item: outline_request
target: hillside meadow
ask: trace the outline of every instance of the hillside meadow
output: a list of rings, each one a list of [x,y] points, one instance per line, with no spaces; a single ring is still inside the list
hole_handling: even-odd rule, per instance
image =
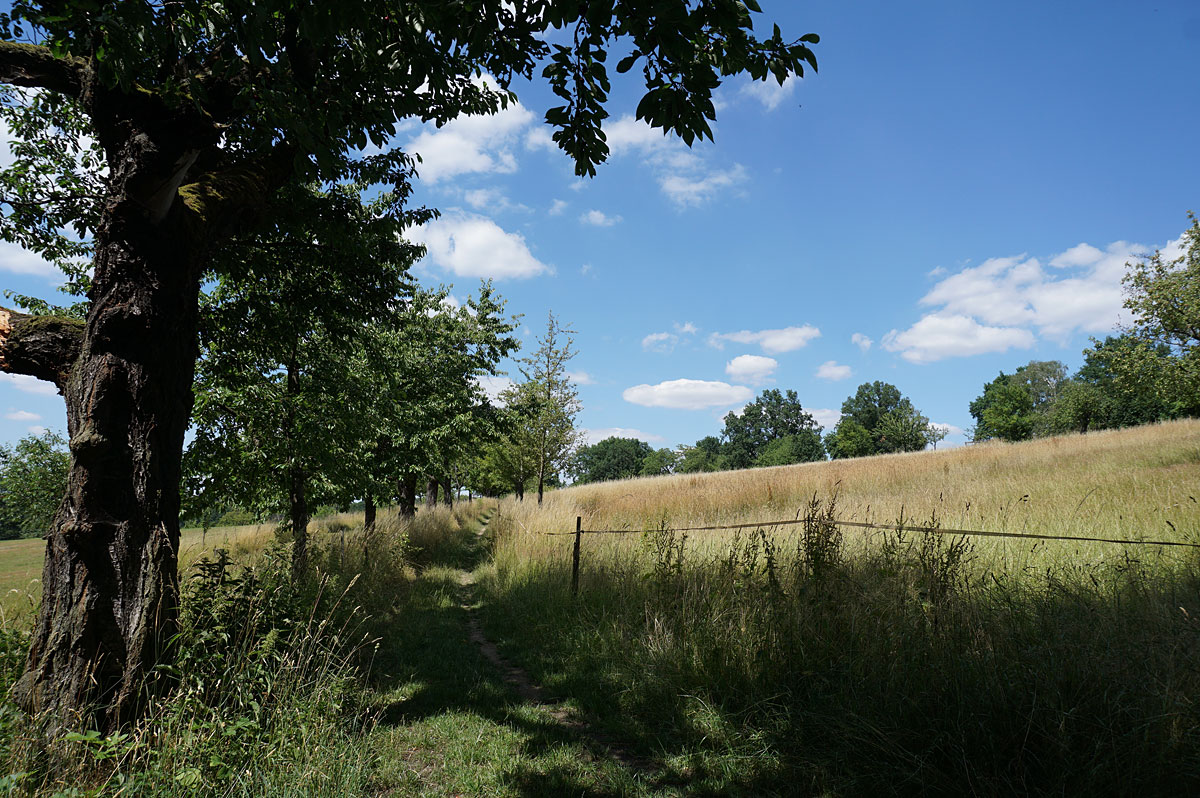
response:
[[[488,627],[537,678],[656,755],[672,782],[702,794],[1180,794],[1200,788],[1200,559],[1195,548],[961,537],[936,533],[938,527],[1045,534],[1200,542],[1200,422],[1188,421],[1097,434],[738,472],[671,476],[575,487],[548,494],[544,507],[504,500],[491,524],[495,560],[482,576]],[[583,536],[580,596],[568,593],[572,537],[576,515],[591,530],[643,530],[640,534]],[[802,525],[685,534],[671,528],[797,519]],[[904,533],[838,528],[833,520],[909,524]]]
[[[740,472],[672,476],[573,487],[548,493],[544,503],[488,500],[422,512],[408,524],[384,510],[378,533],[364,540],[361,515],[344,514],[315,521],[313,581],[292,583],[286,547],[267,525],[184,533],[185,607],[177,690],[130,734],[75,740],[48,769],[36,733],[9,704],[0,703],[0,785],[19,795],[211,795],[748,796],[1193,794],[1200,789],[1200,558],[1195,548],[972,538],[937,533],[938,527],[1200,543],[1200,422],[1175,422],[1142,429]],[[43,541],[1,543],[0,575],[15,604],[0,629],[3,675],[16,678]],[[551,696],[553,707],[523,699],[474,642],[479,630]],[[571,536],[578,515],[586,528],[631,532],[583,536],[580,595],[570,595]],[[794,526],[681,534],[673,527],[800,519]],[[905,532],[839,528],[845,519],[906,524]],[[211,563],[216,548],[230,552],[229,566]]]

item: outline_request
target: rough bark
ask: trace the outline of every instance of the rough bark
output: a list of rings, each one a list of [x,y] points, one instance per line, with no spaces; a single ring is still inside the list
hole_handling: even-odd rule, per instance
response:
[[[0,82],[44,87],[80,98],[94,123],[109,167],[108,191],[96,232],[89,314],[77,338],[75,326],[62,320],[34,322],[9,312],[0,344],[0,369],[55,381],[64,394],[72,459],[66,493],[49,531],[43,575],[43,598],[25,670],[13,693],[25,710],[50,717],[55,727],[112,730],[134,719],[163,684],[154,666],[169,659],[178,616],[179,485],[184,435],[191,411],[198,316],[199,278],[210,248],[253,210],[262,206],[291,170],[291,153],[282,147],[255,161],[192,178],[199,150],[218,146],[217,130],[192,108],[164,116],[162,103],[151,93],[135,90],[126,95],[97,85],[79,59],[46,59],[46,52],[0,42]]]
[[[54,383],[63,393],[72,367],[82,349],[84,322],[78,319],[55,316],[33,316],[0,307],[0,371],[29,375]]]
[[[306,476],[302,468],[293,464],[289,476],[289,518],[293,539],[292,564],[293,578],[298,580],[306,573],[308,564],[308,527],[310,516],[306,492]]]
[[[374,530],[376,524],[377,510],[373,496],[368,493],[364,498],[364,536],[369,536]]]
[[[14,694],[28,711],[49,713],[60,724],[111,730],[138,715],[146,695],[160,689],[152,668],[166,655],[177,626],[179,588],[177,566],[180,467],[184,435],[191,410],[200,265],[205,247],[201,238],[180,236],[177,224],[149,222],[137,195],[125,189],[146,164],[138,155],[140,143],[131,139],[129,146],[109,155],[112,195],[97,233],[91,305],[77,358],[68,373],[55,376],[63,390],[72,458],[66,495],[51,525],[43,574],[43,600],[25,671]]]
[[[409,518],[415,515],[416,505],[417,475],[413,473],[405,473],[398,481],[398,506],[400,517]]]
[[[442,493],[442,504],[448,507],[452,507],[454,500],[454,493],[451,480],[449,477],[444,477],[440,482]]]
[[[56,55],[46,46],[10,41],[0,41],[0,83],[24,87],[46,89],[74,97],[81,94],[88,80],[90,71],[88,62],[82,58]]]
[[[426,495],[425,497],[427,510],[436,508],[438,500],[439,483],[435,477],[427,477],[426,488]]]

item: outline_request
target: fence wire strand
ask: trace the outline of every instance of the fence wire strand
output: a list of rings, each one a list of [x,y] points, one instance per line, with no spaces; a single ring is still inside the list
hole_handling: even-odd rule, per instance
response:
[[[820,519],[817,523],[831,523],[837,526],[909,532],[929,532],[956,536],[1109,543],[1123,545],[1146,545],[1200,548],[1200,543],[1177,541],[1108,538],[1104,537],[1049,535],[1027,532],[1000,532],[981,530],[950,529],[917,525],[878,524],[865,522]],[[773,527],[798,525],[806,523],[809,519],[784,520],[721,525],[640,530],[624,529],[579,530],[579,534],[646,534],[660,531],[689,532],[750,529],[761,529]],[[574,536],[577,532],[550,532],[541,534],[548,536]]]

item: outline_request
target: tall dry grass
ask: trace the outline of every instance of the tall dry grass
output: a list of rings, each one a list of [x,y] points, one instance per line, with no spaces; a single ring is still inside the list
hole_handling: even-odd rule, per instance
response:
[[[933,526],[1113,537],[1200,540],[1200,422],[1190,421],[1078,437],[711,475],[677,476],[569,488],[548,495],[544,507],[505,500],[489,526],[496,546],[495,568],[484,574],[487,622],[536,675],[660,759],[669,772],[701,794],[963,794],[1187,794],[1200,788],[1200,562],[1197,550],[960,538],[935,533]],[[577,514],[588,528],[650,530],[641,534],[585,536],[580,597],[568,594],[571,538],[543,534],[572,531]],[[682,535],[669,528],[799,517],[807,523],[791,527]],[[904,533],[839,529],[836,518],[893,523],[903,514],[916,528]]]

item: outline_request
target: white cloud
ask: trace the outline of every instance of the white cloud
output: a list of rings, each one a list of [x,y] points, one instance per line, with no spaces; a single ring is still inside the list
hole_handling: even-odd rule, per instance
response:
[[[859,348],[863,352],[868,351],[874,343],[873,340],[864,334],[855,332],[851,337],[851,342]]]
[[[573,382],[579,385],[592,385],[596,384],[594,377],[587,372],[582,370],[578,371],[570,371],[564,372],[565,376]]]
[[[817,378],[832,381],[838,381],[846,379],[852,376],[852,370],[850,366],[837,364],[836,361],[831,360],[823,363],[816,370],[815,375]]]
[[[599,227],[610,227],[622,221],[622,217],[618,215],[614,216],[609,216],[597,209],[593,209],[586,212],[579,217],[580,222],[586,224]]]
[[[47,427],[39,425],[32,425],[28,427],[28,432],[34,435],[42,435],[49,431]]]
[[[23,275],[29,275],[62,281],[63,274],[58,268],[44,260],[39,255],[11,242],[0,242],[0,271]]]
[[[664,136],[663,132],[650,127],[647,123],[627,115],[606,126],[605,133],[611,154],[615,158],[637,156],[654,171],[661,190],[680,208],[699,205],[746,181],[746,171],[739,163],[725,168],[712,167],[698,149],[689,148],[676,138]]]
[[[27,375],[0,373],[0,383],[6,383],[20,391],[38,395],[53,396],[59,393],[54,384]]]
[[[806,411],[816,420],[816,422],[826,430],[829,430],[835,427],[841,417],[841,412],[831,409],[810,409]]]
[[[679,334],[693,335],[698,332],[698,328],[691,322],[686,322],[682,324],[676,322],[674,324],[674,328]]]
[[[752,81],[742,87],[742,93],[751,97],[760,102],[767,111],[774,111],[789,97],[793,94],[801,80],[794,75],[786,78],[782,86],[771,76],[765,81]]]
[[[558,151],[558,145],[553,141],[551,129],[547,126],[539,126],[529,129],[524,138],[526,150],[539,150]]]
[[[583,264],[580,268],[580,274],[585,276],[592,272],[593,268],[592,264]]]
[[[477,378],[477,382],[483,390],[486,396],[493,402],[497,402],[500,394],[509,388],[514,384],[510,378],[502,375],[497,376],[493,375],[483,375]]]
[[[726,170],[686,173],[677,173],[666,175],[660,179],[660,186],[664,193],[679,206],[700,206],[713,198],[718,194],[747,180],[746,170],[740,164],[736,164],[731,168]]]
[[[749,354],[736,357],[727,363],[725,369],[726,374],[736,381],[758,385],[767,382],[778,366],[778,362],[772,358]]]
[[[644,350],[657,352],[665,354],[673,351],[679,340],[678,336],[668,332],[651,333],[642,339],[642,346]]]
[[[976,266],[966,267],[938,281],[919,302],[933,309],[908,330],[890,332],[884,346],[913,362],[923,363],[944,358],[1032,347],[1036,336],[1064,343],[1076,333],[1102,335],[1131,320],[1122,305],[1124,297],[1122,281],[1127,265],[1151,248],[1119,240],[1102,249],[1082,242],[1046,261],[1024,255],[989,259]],[[1180,251],[1181,238],[1160,247],[1165,256]]]
[[[744,344],[758,344],[766,352],[773,354],[788,352],[804,347],[810,341],[820,336],[819,329],[808,324],[798,327],[792,327],[754,331],[745,330],[731,333],[713,333],[708,340],[709,345],[722,350],[726,341]]]
[[[569,203],[561,199],[554,199],[548,213],[548,215],[554,216],[561,215],[569,205]]]
[[[479,188],[465,191],[463,197],[467,204],[476,209],[488,209],[494,211],[518,211],[529,212],[531,208],[521,203],[514,203],[506,196],[496,188]]]
[[[1015,327],[983,326],[969,316],[929,314],[905,331],[892,330],[884,338],[882,344],[886,350],[900,353],[903,358],[917,364],[929,363],[946,358],[1006,351],[1011,348],[1029,349],[1036,340],[1030,331]]]
[[[754,394],[748,387],[731,385],[723,382],[685,379],[677,379],[653,385],[643,384],[630,387],[623,392],[623,398],[631,403],[643,406],[676,409],[698,410],[710,407],[729,406],[748,401]]]
[[[7,420],[26,422],[41,421],[41,416],[32,412],[21,410],[11,410],[4,415]]]
[[[512,173],[518,168],[513,149],[534,119],[534,114],[517,102],[512,102],[504,109],[492,115],[465,115],[456,118],[439,129],[428,126],[405,145],[405,151],[418,154],[421,159],[418,169],[421,180],[431,184],[463,174],[474,173]],[[480,80],[493,88],[496,84],[489,76]],[[528,148],[534,135],[525,133],[525,143]]]
[[[507,232],[486,217],[463,213],[446,215],[409,231],[408,238],[427,247],[427,256],[436,265],[459,276],[505,279],[524,279],[548,272],[550,268],[532,255],[522,235]]]
[[[594,429],[586,428],[582,431],[589,445],[613,437],[638,439],[647,443],[655,443],[666,442],[664,437],[632,428],[610,427]]]
[[[937,314],[970,316],[985,325],[1018,326],[1037,329],[1040,335],[1061,341],[1074,332],[1097,334],[1108,332],[1129,317],[1122,307],[1123,295],[1121,280],[1125,273],[1125,265],[1147,249],[1138,245],[1118,240],[1104,250],[1082,243],[1048,261],[1054,271],[1048,272],[1039,259],[1024,255],[990,259],[977,266],[966,268],[939,281],[921,300],[922,305],[937,307]]]

